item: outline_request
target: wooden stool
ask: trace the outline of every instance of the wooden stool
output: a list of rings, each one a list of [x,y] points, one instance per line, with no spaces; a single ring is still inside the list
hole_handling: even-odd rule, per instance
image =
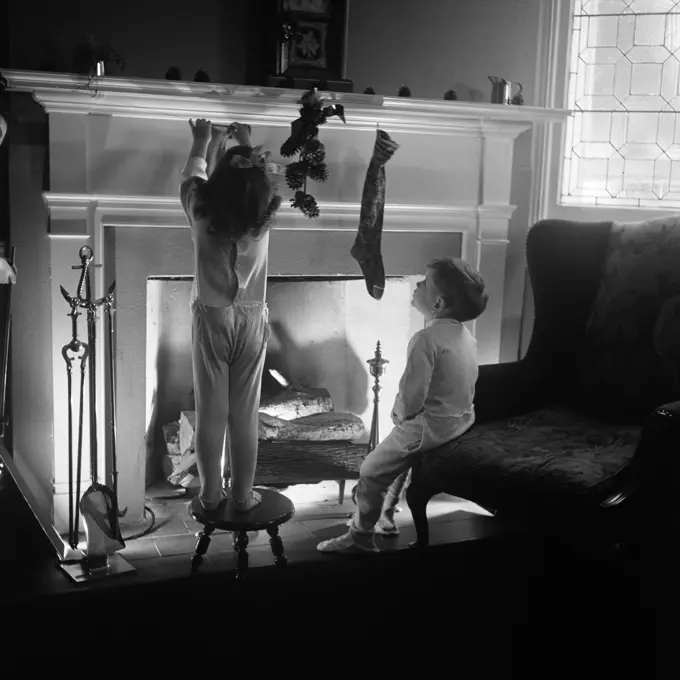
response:
[[[274,491],[257,489],[262,498],[261,503],[247,513],[236,512],[228,502],[219,516],[206,517],[198,497],[194,498],[190,506],[189,514],[205,528],[200,532],[192,561],[192,573],[196,572],[201,565],[210,543],[210,536],[217,529],[233,532],[234,538],[233,546],[237,557],[237,580],[246,579],[248,566],[247,546],[249,542],[248,532],[264,530],[268,533],[270,545],[275,558],[275,566],[282,567],[287,564],[282,540],[279,534],[279,526],[290,520],[296,512],[293,503],[286,497]]]

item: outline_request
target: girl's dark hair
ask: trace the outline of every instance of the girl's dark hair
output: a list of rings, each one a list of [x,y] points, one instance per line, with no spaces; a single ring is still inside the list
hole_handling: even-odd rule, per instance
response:
[[[230,148],[224,153],[207,181],[198,186],[198,199],[195,210],[197,216],[209,221],[209,232],[233,240],[237,240],[247,234],[258,239],[271,225],[272,220],[281,203],[281,198],[278,194],[275,178],[262,167],[232,167],[231,161],[235,154],[250,158],[253,150],[251,146],[238,146]]]
[[[446,306],[455,311],[457,320],[465,322],[478,318],[485,311],[488,300],[488,295],[485,291],[485,283],[481,275],[460,258],[442,258],[433,260],[428,266],[433,272],[433,278],[436,286]]]

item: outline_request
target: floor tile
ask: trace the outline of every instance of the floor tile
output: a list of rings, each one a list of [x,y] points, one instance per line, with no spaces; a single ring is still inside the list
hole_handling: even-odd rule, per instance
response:
[[[188,532],[194,534],[198,533],[202,531],[203,525],[198,522],[190,517],[188,517],[182,520]]]
[[[143,538],[132,540],[126,542],[126,548],[118,553],[128,560],[139,560],[159,557],[160,553],[154,541],[149,538]]]
[[[193,553],[197,540],[193,535],[188,534],[180,536],[175,536],[159,537],[153,539],[162,557],[166,557]]]
[[[185,523],[184,519],[180,516],[169,516],[159,519],[156,523],[152,531],[148,535],[155,537],[162,536],[184,535],[190,533]]]

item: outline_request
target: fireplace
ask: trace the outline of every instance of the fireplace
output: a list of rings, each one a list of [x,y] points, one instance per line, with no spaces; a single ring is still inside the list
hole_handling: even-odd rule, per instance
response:
[[[47,514],[52,514],[58,529],[65,528],[67,483],[66,381],[60,348],[71,335],[60,285],[73,289],[78,248],[89,243],[102,267],[95,272],[95,294],[99,296],[114,279],[117,283],[116,343],[119,480],[120,503],[133,522],[142,518],[150,421],[156,386],[146,373],[157,358],[147,338],[155,332],[147,310],[149,277],[190,277],[192,273],[192,239],[177,196],[178,178],[190,146],[187,118],[206,117],[223,124],[237,119],[252,124],[255,141],[278,151],[297,115],[299,91],[202,83],[79,77],[61,74],[4,71],[12,92],[16,129],[10,139],[12,238],[22,270],[14,292],[12,372],[22,379],[13,381],[14,444],[16,464]],[[330,180],[314,187],[322,216],[310,221],[288,206],[287,193],[270,241],[270,276],[319,278],[356,277],[360,269],[349,253],[357,229],[362,183],[378,125],[402,145],[388,167],[383,252],[387,273],[396,279],[421,275],[428,261],[439,255],[462,255],[483,273],[491,299],[486,313],[472,326],[482,364],[499,361],[508,226],[514,207],[509,202],[512,178],[514,138],[524,130],[562,120],[566,113],[535,108],[334,93],[325,96],[345,106],[347,124],[332,119],[321,131],[327,152]],[[356,310],[366,309],[365,319],[347,318],[345,329],[356,356],[348,360],[364,369],[378,339],[384,344],[390,370],[385,379],[383,421],[388,417],[403,359],[404,341],[417,326],[409,312],[364,330],[365,322],[387,307],[370,299],[360,281],[351,281]],[[99,413],[105,414],[105,384],[98,386]],[[362,399],[347,406],[365,418]],[[98,376],[105,375],[100,333]],[[275,305],[277,279],[273,277],[270,301]],[[387,290],[397,292],[400,284],[389,281]],[[105,441],[103,417],[99,441]],[[44,143],[34,130],[45,131]]]
[[[404,365],[407,345],[411,335],[424,325],[422,319],[409,305],[418,276],[388,277],[385,296],[379,303],[368,296],[362,277],[340,276],[336,277],[272,276],[268,280],[269,321],[272,331],[266,354],[262,396],[265,402],[281,391],[282,380],[296,388],[326,389],[335,413],[356,415],[363,421],[365,432],[353,441],[367,443],[371,424],[373,391],[367,360],[372,358],[377,341],[381,343],[383,353],[390,363],[382,381],[380,431],[387,432],[391,426],[390,412]],[[161,467],[167,452],[162,427],[178,421],[182,412],[191,412],[195,409],[192,391],[190,298],[193,279],[189,277],[150,277],[147,282],[147,352],[146,369],[147,391],[153,391],[152,412],[146,416],[153,436],[153,445],[149,447],[146,477],[147,486],[167,476],[167,470]],[[284,419],[292,418],[292,414],[283,414]]]

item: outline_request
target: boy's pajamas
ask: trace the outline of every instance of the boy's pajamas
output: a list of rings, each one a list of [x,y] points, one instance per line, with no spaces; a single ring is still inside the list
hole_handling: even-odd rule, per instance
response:
[[[386,509],[398,501],[397,489],[393,486],[387,500],[386,494],[395,481],[411,467],[414,457],[440,446],[460,436],[474,424],[474,390],[478,372],[475,340],[464,325],[452,319],[435,319],[427,323],[426,328],[416,333],[409,344],[407,363],[399,388],[392,415],[395,426],[390,433],[366,458],[361,467],[356,497],[358,507],[349,531],[361,534],[371,533],[380,516],[384,503]]]

